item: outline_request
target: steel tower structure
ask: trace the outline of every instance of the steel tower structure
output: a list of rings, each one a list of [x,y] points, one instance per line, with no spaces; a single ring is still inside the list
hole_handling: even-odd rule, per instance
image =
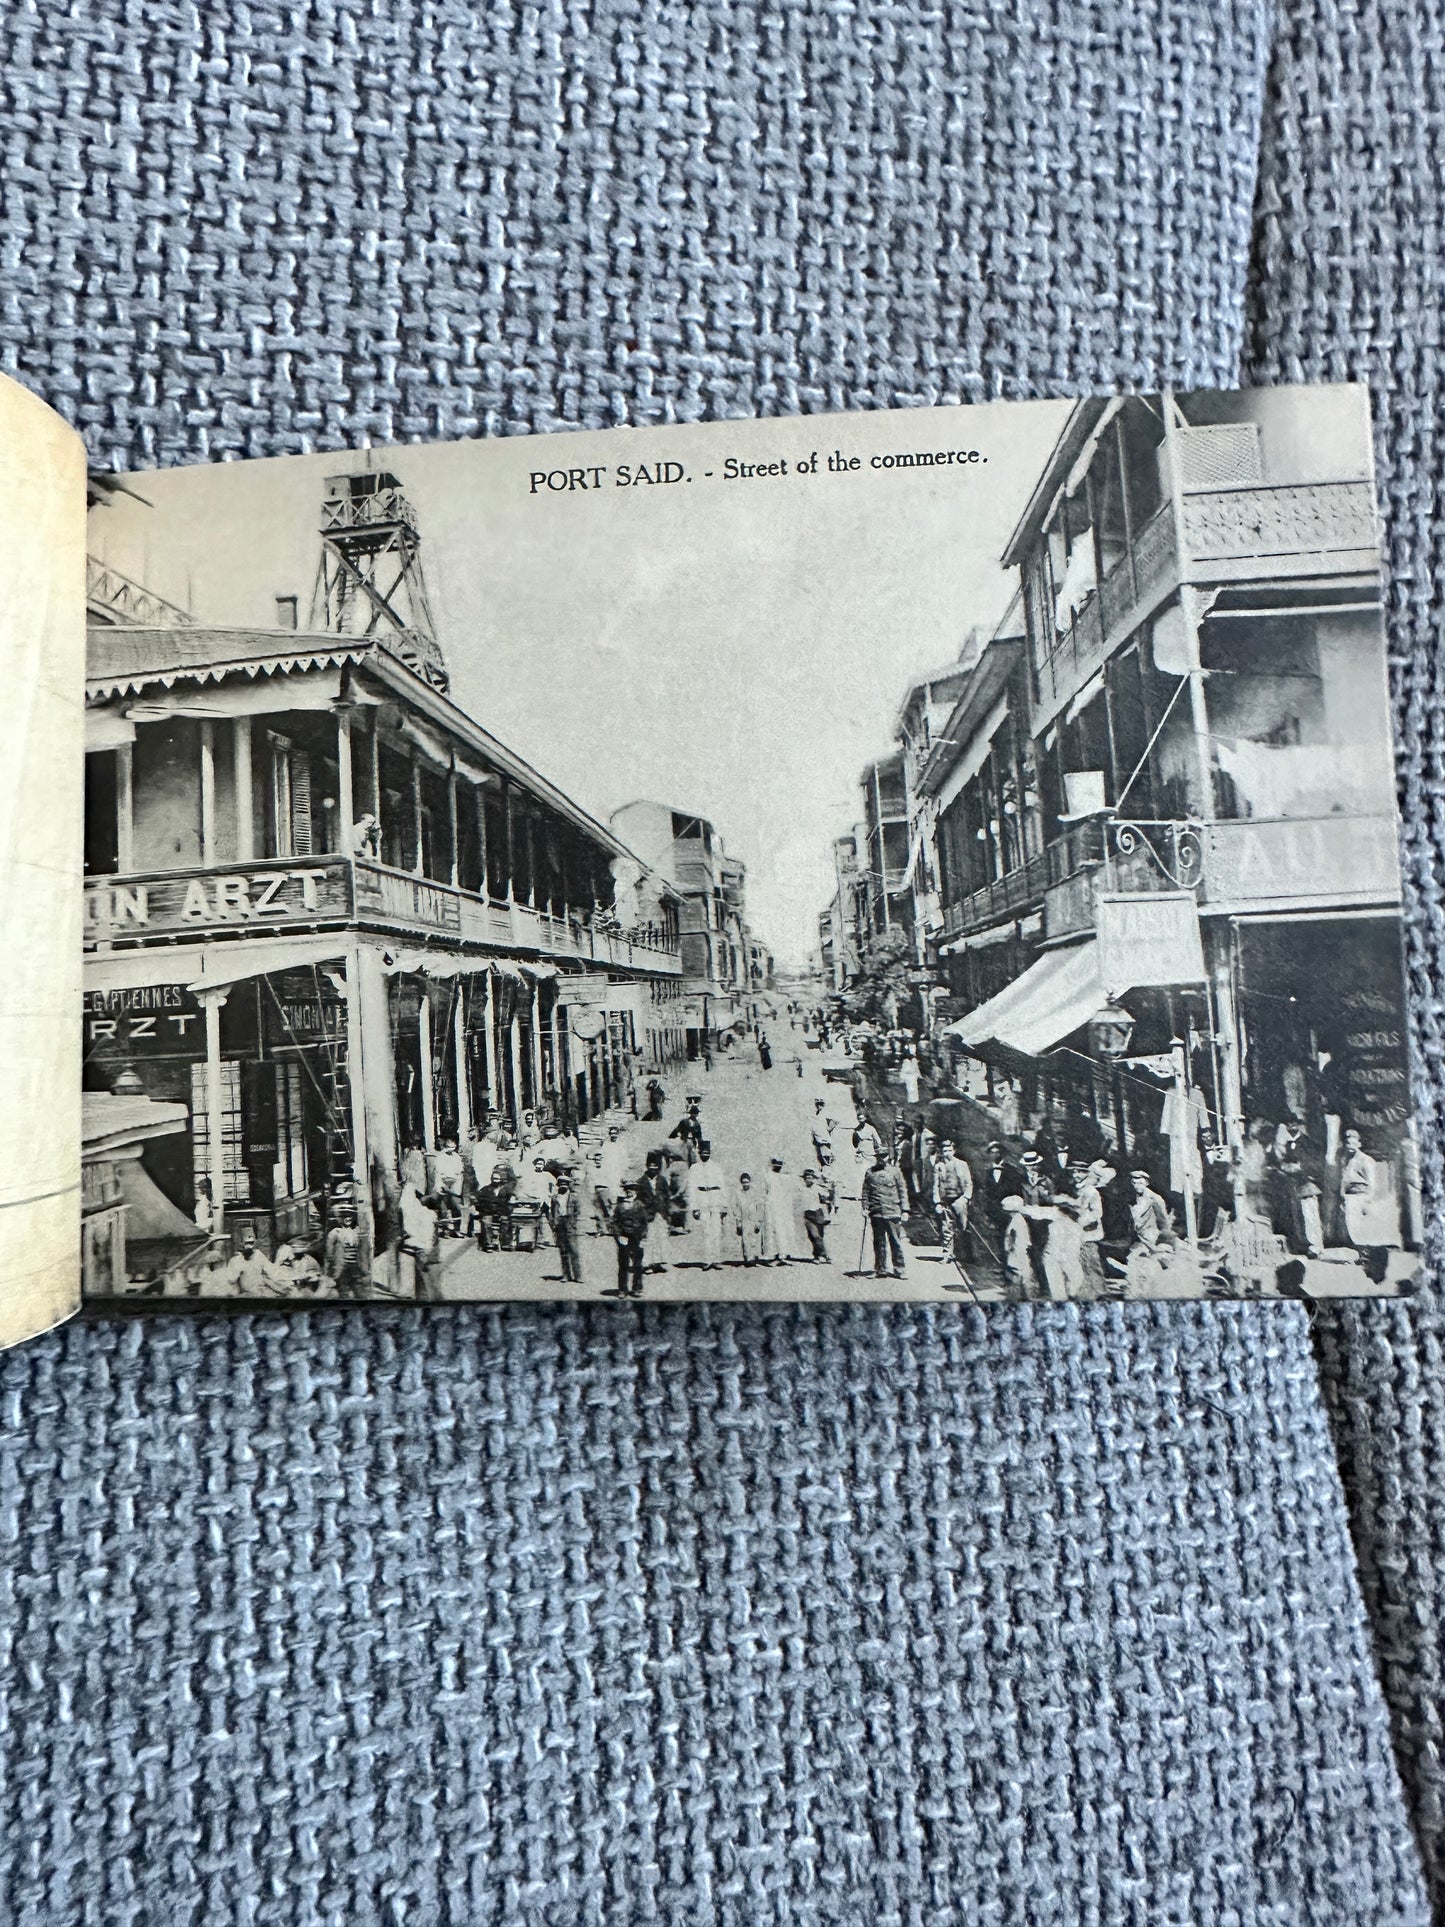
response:
[[[377,638],[436,688],[446,690],[449,682],[423,573],[417,517],[396,476],[386,470],[326,477],[322,507],[321,555],[311,603],[310,627],[334,633]]]

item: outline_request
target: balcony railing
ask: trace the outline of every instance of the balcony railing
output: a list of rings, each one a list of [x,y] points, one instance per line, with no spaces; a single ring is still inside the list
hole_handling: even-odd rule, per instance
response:
[[[1139,895],[1193,889],[1203,907],[1392,905],[1400,895],[1395,818],[1383,813],[1336,813],[1327,815],[1213,821],[1092,818],[1077,825],[1024,864],[946,909],[942,934],[945,942],[1042,908],[1046,938],[1061,938],[1093,927],[1096,891]]]
[[[515,902],[497,901],[440,881],[365,859],[333,854],[307,858],[268,859],[249,863],[89,878],[85,887],[85,940],[88,948],[124,942],[261,933],[346,923],[520,950],[601,966],[678,974],[682,968],[677,944],[660,925],[630,929]]]
[[[1292,484],[1263,484],[1190,491],[1182,497],[1182,531],[1176,531],[1173,504],[1167,500],[1136,533],[1133,544],[1106,572],[1041,659],[1038,672],[1042,708],[1050,715],[1086,683],[1108,656],[1168,594],[1180,579],[1245,580],[1265,572],[1273,576],[1346,572],[1373,565],[1379,549],[1373,492],[1367,480]]]

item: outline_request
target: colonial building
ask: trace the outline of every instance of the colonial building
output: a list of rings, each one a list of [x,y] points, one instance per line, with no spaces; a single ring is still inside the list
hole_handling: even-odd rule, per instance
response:
[[[88,1091],[116,1090],[185,1107],[186,1128],[156,1137],[120,1168],[148,1222],[206,1227],[233,1240],[249,1226],[265,1250],[282,1240],[315,1243],[341,1194],[388,1206],[406,1147],[432,1148],[496,1112],[517,1125],[527,1112],[577,1123],[621,1100],[640,1061],[661,1065],[681,1050],[678,895],[620,840],[454,702],[417,569],[415,519],[393,476],[371,472],[328,480],[323,513],[323,559],[309,627],[203,628],[106,570],[94,570],[87,690],[85,1076]]]
[[[943,957],[955,990],[974,1007],[952,1027],[969,1048],[1011,1073],[1025,1105],[1089,1111],[1139,1155],[1180,1139],[1178,1098],[1234,1149],[1236,1172],[1248,1168],[1248,1146],[1284,1124],[1306,1127],[1323,1152],[1352,1126],[1400,1182],[1408,1117],[1394,797],[1367,412],[1359,391],[1291,389],[1240,394],[1089,401],[1075,407],[1004,553],[1022,590],[1023,633],[992,637],[921,780],[938,802]],[[1120,1076],[1120,1055],[1161,1063],[1172,1051],[1175,1077]]]

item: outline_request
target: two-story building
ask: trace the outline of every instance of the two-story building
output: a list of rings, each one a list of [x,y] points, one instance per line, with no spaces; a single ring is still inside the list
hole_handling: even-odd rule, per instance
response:
[[[1027,1095],[1091,1104],[1131,1142],[1157,1140],[1166,1101],[1101,1062],[1099,1039],[1149,1058],[1182,1044],[1189,1093],[1241,1157],[1247,1136],[1296,1118],[1326,1140],[1353,1124],[1377,1156],[1399,1162],[1408,1117],[1395,813],[1367,407],[1361,390],[1289,389],[1239,394],[1086,401],[1074,409],[1004,553],[1021,580],[1025,634],[993,639],[948,730],[958,740],[925,774],[940,800],[945,950],[966,959],[959,986],[982,998],[954,1028],[970,1047],[1039,1074]]]
[[[265,1250],[284,1240],[315,1244],[338,1197],[351,1195],[393,1212],[401,1157],[411,1144],[429,1151],[496,1112],[516,1126],[530,1113],[579,1123],[621,1099],[640,1056],[661,1064],[681,1048],[678,898],[616,835],[505,746],[451,698],[436,641],[378,619],[353,631],[200,627],[171,606],[115,594],[115,571],[94,571],[87,687],[84,1046],[87,1091],[116,1089],[186,1107],[187,1127],[151,1142],[125,1167],[151,1222],[198,1225],[232,1241],[249,1226]],[[396,500],[370,485],[359,505],[370,526],[407,508],[390,476]],[[328,525],[347,512],[347,493],[327,486]]]

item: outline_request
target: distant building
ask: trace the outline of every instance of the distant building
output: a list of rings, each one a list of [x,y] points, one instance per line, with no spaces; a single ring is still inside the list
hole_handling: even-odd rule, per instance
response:
[[[676,892],[685,999],[684,1017],[688,1055],[694,1057],[728,1039],[756,1016],[754,992],[771,980],[771,957],[753,941],[746,914],[746,865],[725,851],[722,837],[710,820],[665,804],[639,799],[612,812],[611,827]],[[754,969],[767,958],[761,983]]]

